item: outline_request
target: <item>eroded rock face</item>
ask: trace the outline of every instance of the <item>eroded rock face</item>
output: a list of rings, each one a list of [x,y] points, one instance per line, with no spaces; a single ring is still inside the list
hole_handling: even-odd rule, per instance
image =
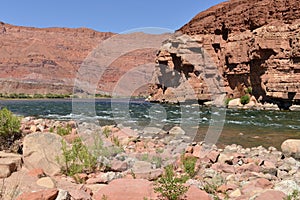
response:
[[[210,94],[216,92],[210,89],[210,84],[207,84],[207,74],[205,71],[212,67],[212,63],[208,64],[200,59],[194,60],[197,55],[209,60],[213,61],[213,66],[216,66],[218,73],[221,77],[220,84],[224,89],[228,97],[237,98],[245,94],[245,89],[251,87],[254,96],[260,101],[269,101],[278,103],[282,107],[289,107],[292,103],[300,100],[300,55],[299,51],[300,29],[300,13],[299,2],[294,0],[278,1],[256,0],[252,1],[236,0],[232,0],[213,7],[199,14],[187,24],[177,31],[177,35],[165,42],[157,57],[157,66],[155,84],[151,91],[152,98],[149,100],[158,101],[173,101],[174,97],[173,90],[180,91],[184,84],[189,83],[195,89],[194,93],[197,99],[206,101],[211,100]],[[174,80],[177,83],[169,86],[160,80],[167,80],[166,71],[170,73],[177,72],[185,74],[185,79],[180,77]],[[219,76],[215,76],[219,81]],[[181,39],[184,37],[189,39]]]
[[[62,154],[62,149],[61,151],[62,146],[61,142],[62,138],[59,135],[51,133],[35,133],[28,135],[24,138],[23,147],[23,158],[25,166],[26,167],[31,170],[32,169],[40,168],[44,170],[46,174],[52,175],[59,174],[61,167],[58,161]]]
[[[25,93],[32,94],[37,93],[44,94],[48,93],[65,94],[71,93],[75,75],[78,68],[80,67],[81,63],[91,50],[97,46],[100,42],[112,36],[112,33],[102,33],[84,28],[75,29],[61,28],[49,28],[43,29],[13,26],[8,24],[3,23],[0,28],[4,30],[0,35],[0,83],[0,93]]]
[[[116,36],[116,34],[107,32],[98,32],[90,29],[84,28],[73,29],[69,28],[36,28],[15,26],[0,22],[0,93],[7,94],[17,93],[34,94],[45,94],[49,93],[58,94],[72,94],[74,87],[74,81],[77,76],[83,76],[78,72],[83,62],[88,56],[92,52],[104,41]],[[101,93],[110,95],[118,81],[126,72],[137,66],[152,63],[155,59],[157,49],[146,48],[144,49],[137,49],[114,59],[110,66],[105,66],[107,70],[98,80],[99,82],[96,89]],[[168,35],[152,35],[144,34],[146,42],[149,39],[154,41],[167,39]],[[137,92],[143,94],[147,93],[147,87],[146,87]],[[129,37],[135,38],[135,34],[129,34]],[[111,59],[111,55],[107,55],[107,59]],[[155,67],[153,63],[152,70]]]

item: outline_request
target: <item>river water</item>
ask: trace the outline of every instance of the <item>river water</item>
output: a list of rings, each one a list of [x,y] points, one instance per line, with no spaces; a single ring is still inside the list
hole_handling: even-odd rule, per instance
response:
[[[72,100],[0,100],[0,106],[8,108],[18,115],[27,116],[32,116],[62,120],[67,120],[74,119],[74,120],[99,122],[100,125],[120,124],[138,129],[142,129],[146,127],[156,127],[168,130],[175,125],[179,125],[187,132],[193,132],[191,134],[196,141],[202,141],[208,132],[208,128],[214,126],[215,122],[219,122],[218,125],[221,131],[222,131],[217,144],[221,146],[234,143],[247,147],[257,146],[261,145],[266,147],[273,146],[279,149],[281,144],[284,140],[289,138],[300,139],[300,112],[278,111],[237,110],[232,110],[221,108],[212,108],[189,105],[163,105],[153,104],[139,100],[130,100],[120,99],[116,100],[104,99],[99,99],[94,102],[89,100],[77,100],[72,102]]]

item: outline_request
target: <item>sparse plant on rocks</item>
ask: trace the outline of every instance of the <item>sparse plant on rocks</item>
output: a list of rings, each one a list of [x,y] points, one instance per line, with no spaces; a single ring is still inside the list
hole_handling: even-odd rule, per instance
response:
[[[250,97],[247,93],[246,95],[242,96],[240,100],[241,104],[245,105],[249,103],[250,101]]]
[[[141,158],[142,161],[149,161],[149,154],[146,153],[142,155]]]
[[[62,142],[62,150],[63,154],[62,161],[63,166],[62,168],[62,172],[67,175],[72,176],[78,173],[87,172],[92,172],[96,169],[97,163],[97,158],[90,153],[87,147],[88,146],[85,146],[80,138],[77,138],[72,144],[72,146],[70,149],[67,144],[63,139]]]
[[[163,159],[161,157],[157,156],[153,156],[151,160],[151,163],[155,165],[157,169],[158,168],[161,168],[162,166]]]
[[[219,199],[217,195],[218,193],[217,191],[220,186],[225,182],[223,178],[222,177],[217,175],[218,176],[216,176],[209,180],[205,181],[204,180],[203,186],[204,184],[203,188],[207,193],[212,195],[214,199],[218,200]],[[227,195],[226,193],[225,196]]]
[[[185,157],[184,154],[181,158],[185,172],[189,175],[190,178],[192,178],[196,175],[197,171],[195,169],[197,158],[189,156],[190,157]]]
[[[155,192],[160,193],[161,195],[169,200],[179,200],[187,191],[188,189],[189,188],[183,185],[184,184],[186,180],[184,178],[180,177],[176,177],[175,172],[174,174],[174,169],[172,165],[170,165],[165,168],[165,174],[161,177],[155,182],[155,186],[154,188]]]
[[[209,194],[215,195],[217,193],[218,185],[212,183],[208,183],[204,186],[204,190]]]
[[[225,101],[225,105],[228,106],[229,102],[234,99],[232,98],[226,98]]]
[[[136,180],[136,175],[132,169],[131,169],[130,173],[134,180],[135,178]]]
[[[162,165],[163,160],[162,159],[160,156],[148,156],[150,155],[146,153],[142,155],[140,159],[142,161],[144,161],[149,162],[153,164],[158,168],[160,168]]]
[[[164,152],[164,149],[162,148],[158,148],[157,150],[156,148],[156,153],[160,154]]]
[[[119,146],[117,147],[121,147],[122,146],[120,141],[118,137],[114,136],[112,136],[111,139],[114,145]]]
[[[252,94],[253,89],[251,88],[253,87],[246,87],[248,88],[244,88],[246,89],[244,90],[246,94]]]
[[[101,200],[108,200],[108,197],[106,195],[102,195]]]
[[[105,127],[102,133],[104,134],[106,138],[110,138],[109,137],[111,133],[111,130],[107,127]]]
[[[61,136],[65,136],[66,135],[71,134],[72,130],[71,126],[70,126],[68,123],[66,127],[58,126],[57,129],[57,134]]]
[[[123,149],[118,146],[112,146],[104,147],[103,142],[100,136],[99,135],[95,135],[94,138],[94,143],[92,147],[91,146],[91,151],[93,155],[97,158],[101,157],[102,156],[109,158],[118,154],[124,151],[123,150]]]
[[[297,190],[295,190],[291,193],[293,194],[288,195],[284,200],[299,200],[300,198],[300,192]]]
[[[50,127],[49,132],[52,133],[54,132],[54,128],[52,127]]]

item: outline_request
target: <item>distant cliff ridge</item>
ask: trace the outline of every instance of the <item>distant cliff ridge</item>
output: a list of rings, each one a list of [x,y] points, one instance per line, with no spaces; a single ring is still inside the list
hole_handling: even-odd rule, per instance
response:
[[[22,93],[29,94],[73,94],[74,81],[83,62],[86,58],[101,42],[110,38],[117,34],[99,32],[85,28],[70,29],[72,28],[38,28],[15,26],[1,22],[0,25],[0,93],[5,94],[18,94]],[[135,67],[147,63],[153,63],[153,70],[157,50],[153,49],[140,49],[121,56],[108,66],[106,71],[100,79],[97,88],[97,92],[105,94],[111,94],[118,81],[126,72]],[[168,38],[168,35],[152,35],[144,34],[147,40],[164,40]],[[147,88],[143,88],[135,95],[147,95]],[[134,38],[135,34],[130,34]]]
[[[221,76],[222,86],[228,97],[239,97],[245,94],[245,89],[251,87],[253,95],[262,102],[273,102],[287,106],[300,101],[300,3],[295,0],[282,0],[278,1],[272,0],[255,0],[251,1],[239,0],[232,0],[220,4],[200,13],[187,24],[177,31],[176,35],[164,44],[157,57],[157,62],[155,78],[156,84],[152,87],[150,100],[155,101],[159,101],[172,102],[176,101],[176,97],[172,95],[174,90],[180,90],[186,82],[193,86],[198,100],[205,101],[211,100],[209,89],[203,80],[203,71],[206,67],[198,68],[204,63],[197,63],[192,59],[186,59],[191,57],[193,46],[199,48],[199,46],[204,49],[216,65]],[[165,79],[163,71],[182,71],[186,76],[178,82],[178,85],[167,87],[160,81]],[[183,34],[188,36],[198,42],[191,43],[181,39]],[[167,69],[163,67],[163,65],[167,65]],[[182,99],[188,101],[188,97]]]

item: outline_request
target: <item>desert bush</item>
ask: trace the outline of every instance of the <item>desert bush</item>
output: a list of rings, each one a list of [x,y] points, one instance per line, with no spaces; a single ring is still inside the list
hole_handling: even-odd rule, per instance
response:
[[[57,134],[61,136],[63,136],[71,134],[72,130],[71,126],[69,124],[65,127],[58,126],[57,129]]]
[[[242,96],[240,101],[241,103],[241,104],[245,105],[249,103],[250,101],[250,96],[249,95],[246,95]]]
[[[73,176],[78,173],[82,173],[85,172],[87,173],[94,172],[97,166],[97,158],[90,153],[87,147],[88,146],[85,146],[80,138],[76,138],[78,139],[75,139],[70,148],[64,140],[62,140],[62,158],[58,158],[58,161],[63,165],[62,168],[62,172],[67,175],[69,176]]]
[[[18,94],[14,93],[13,93],[8,96],[8,97],[12,99],[14,99],[18,98]]]
[[[188,189],[189,188],[183,185],[185,181],[186,180],[181,177],[176,177],[174,171],[173,166],[170,165],[165,168],[165,174],[156,181],[154,187],[155,192],[159,193],[163,196],[162,197],[169,199],[167,200],[179,200],[187,191]]]
[[[59,99],[64,98],[67,96],[63,94],[55,94],[49,93],[45,95],[46,98],[51,99]]]
[[[110,138],[109,137],[111,134],[111,130],[107,127],[105,127],[102,133],[104,134],[106,138]]]
[[[123,149],[117,146],[104,146],[103,141],[99,135],[95,134],[93,142],[89,147],[85,145],[80,138],[75,139],[73,143],[69,145],[62,139],[62,156],[57,158],[59,163],[62,165],[62,169],[61,169],[63,173],[69,176],[73,176],[79,173],[91,173],[97,170],[106,170],[110,167],[110,163],[106,161],[120,153],[124,151]]]
[[[111,140],[113,143],[115,145],[119,147],[122,147],[122,145],[118,137],[114,136],[111,136]]]
[[[91,151],[94,156],[98,158],[101,157],[111,158],[111,157],[115,156],[120,153],[124,151],[121,147],[117,146],[109,146],[105,147],[103,144],[103,141],[99,135],[95,135],[94,138],[94,143],[91,148]],[[98,163],[101,165],[103,165],[103,163]]]
[[[253,89],[251,88],[253,87],[249,87],[245,89],[245,93],[248,94],[252,94]]]
[[[291,193],[293,194],[289,194],[286,198],[283,199],[286,200],[296,200],[300,199],[300,192],[297,190],[295,190]]]
[[[142,155],[140,159],[142,161],[150,162],[152,164],[156,166],[156,168],[161,168],[162,166],[163,161],[162,157],[158,156],[148,156],[150,155],[146,153]]]
[[[16,116],[10,111],[6,108],[4,108],[0,110],[0,137],[5,138],[13,138],[18,135],[20,134],[20,118]]]
[[[196,174],[197,173],[195,169],[195,165],[196,165],[197,158],[189,156],[189,157],[182,156],[182,158],[181,158],[184,169],[184,171],[188,174],[190,178],[193,178]]]
[[[232,98],[226,98],[225,101],[225,105],[228,106],[229,102],[234,99]]]
[[[33,98],[38,99],[40,99],[44,98],[44,95],[40,94],[35,94],[34,93]]]

